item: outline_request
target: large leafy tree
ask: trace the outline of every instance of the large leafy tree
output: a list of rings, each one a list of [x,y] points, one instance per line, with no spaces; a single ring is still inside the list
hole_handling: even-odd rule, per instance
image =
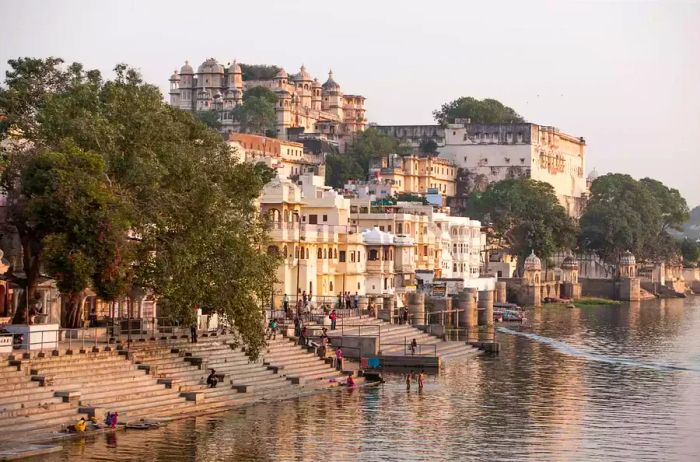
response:
[[[524,122],[523,117],[518,114],[515,110],[494,99],[485,99],[481,100],[471,97],[461,97],[457,99],[442,105],[440,109],[433,111],[433,116],[438,123],[443,126],[453,122],[456,118],[467,119],[471,119],[471,123],[513,123]]]
[[[408,148],[401,145],[398,139],[383,133],[374,128],[369,128],[357,135],[345,154],[331,155],[326,158],[326,184],[336,187],[342,187],[348,179],[366,179],[371,161],[395,153],[406,153]]]
[[[0,111],[7,113],[11,128],[29,142],[3,153],[10,166],[5,172],[20,172],[24,161],[45,151],[60,151],[57,140],[71,140],[80,151],[97,153],[104,162],[104,181],[118,192],[126,205],[133,251],[125,258],[125,249],[118,247],[100,248],[99,258],[91,256],[96,289],[106,298],[120,296],[126,286],[149,288],[158,296],[164,312],[186,322],[192,319],[194,306],[205,306],[222,314],[233,323],[253,353],[263,345],[262,318],[259,302],[269,293],[277,260],[263,252],[266,240],[265,223],[259,215],[253,203],[272,174],[266,167],[236,163],[219,135],[194,119],[192,115],[166,105],[157,87],[143,83],[137,72],[122,65],[117,66],[115,80],[103,81],[95,72],[84,72],[79,64],[61,71],[60,60],[33,60],[28,64],[12,66],[13,77],[0,92]],[[27,232],[23,244],[27,285],[35,287],[44,260],[32,251],[46,246],[45,236]],[[52,252],[62,248],[66,255],[78,244],[68,235],[69,239],[50,241]],[[12,224],[18,231],[30,223],[19,210],[11,213]],[[37,92],[42,98],[32,98],[27,90],[61,78],[61,83]],[[21,181],[5,181],[3,185],[9,195],[21,187]],[[17,114],[7,100],[23,102]]]
[[[519,262],[523,262],[526,256],[533,251],[544,260],[558,251],[574,247],[576,240],[576,225],[559,203],[550,184],[526,178],[504,180],[493,183],[482,193],[478,193],[473,196],[468,209],[469,215],[480,219],[492,225],[493,231],[491,238],[493,242],[510,249],[511,253],[519,257]]]
[[[26,213],[26,222],[42,235],[40,250],[43,254],[44,266],[47,273],[56,280],[58,289],[64,294],[63,325],[70,327],[78,327],[81,319],[80,309],[85,290],[92,285],[96,287],[111,283],[114,277],[103,268],[112,267],[122,274],[127,272],[128,257],[124,259],[129,225],[121,197],[104,178],[105,169],[104,160],[96,153],[82,151],[71,142],[67,142],[56,151],[42,151],[30,157],[21,172],[18,195],[15,200],[23,202],[23,209]],[[124,294],[127,287],[123,287],[117,296]]]
[[[671,257],[677,253],[677,246],[669,234],[668,229],[677,229],[686,221],[689,214],[687,204],[677,191],[668,188],[658,181],[648,178],[638,181],[626,174],[609,174],[597,178],[591,186],[591,195],[580,221],[581,231],[579,238],[580,246],[584,249],[595,253],[610,263],[617,263],[622,253],[628,250],[635,254],[640,260],[662,261]]]
[[[276,128],[276,114],[275,107],[277,100],[276,95],[270,90],[264,87],[254,87],[243,94],[243,104],[237,107],[234,112],[234,117],[239,121],[242,132],[254,133],[262,135],[273,134]]]

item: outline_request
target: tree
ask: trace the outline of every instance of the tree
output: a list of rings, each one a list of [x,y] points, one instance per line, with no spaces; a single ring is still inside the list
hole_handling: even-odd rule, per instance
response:
[[[700,242],[689,239],[687,237],[680,240],[679,245],[679,249],[684,261],[684,265],[688,266],[692,266],[696,265],[700,259]]]
[[[438,145],[436,141],[430,138],[424,138],[420,141],[419,148],[419,152],[426,154],[438,154]]]
[[[491,223],[494,230],[493,240],[505,247],[509,248],[512,254],[518,256],[520,270],[525,258],[533,251],[544,260],[561,250],[573,247],[576,241],[576,225],[558,201],[551,184],[525,178],[505,180],[490,184],[483,193],[476,193],[468,208],[469,216],[477,217],[486,223]]]
[[[269,89],[262,87],[254,87],[244,93],[243,100],[243,104],[237,107],[234,111],[234,116],[239,122],[241,126],[241,131],[265,135],[269,132],[274,132],[277,122],[275,109],[277,98],[275,94]]]
[[[524,122],[523,117],[518,114],[515,110],[494,99],[485,99],[481,100],[471,97],[461,97],[448,103],[443,104],[440,109],[433,111],[433,115],[435,119],[440,125],[445,126],[458,118],[463,119],[471,119],[471,123],[481,123],[485,124],[504,123],[519,123]]]
[[[273,79],[276,74],[280,71],[279,67],[272,65],[260,65],[240,64],[243,80],[247,81],[254,80],[269,80]]]
[[[97,73],[83,71],[79,64],[60,72],[60,61],[52,64],[38,59],[29,72],[19,65],[12,68],[15,78],[0,90],[0,111],[16,122],[4,132],[4,140],[13,132],[20,132],[27,143],[11,145],[4,154],[8,164],[3,173],[3,188],[9,197],[17,197],[22,191],[22,173],[35,157],[47,152],[66,154],[58,140],[70,140],[81,153],[96,153],[104,162],[104,175],[94,174],[122,199],[130,226],[128,247],[119,239],[119,245],[96,247],[82,245],[71,233],[56,239],[44,239],[52,231],[38,233],[26,207],[15,201],[9,208],[10,223],[17,231],[22,242],[26,284],[32,297],[40,271],[45,265],[43,249],[48,245],[53,256],[51,271],[67,267],[74,273],[72,283],[66,278],[66,290],[80,287],[87,273],[92,273],[94,287],[103,298],[120,297],[128,287],[149,288],[158,298],[163,315],[173,317],[184,323],[192,321],[195,306],[208,306],[230,321],[254,355],[264,345],[263,314],[259,303],[269,295],[278,259],[266,254],[267,224],[253,203],[273,174],[265,165],[238,164],[230,154],[229,148],[219,135],[185,112],[165,104],[157,87],[143,83],[138,73],[124,65],[117,65],[114,80],[102,81]],[[27,88],[41,87],[47,78],[33,69],[41,69],[46,74],[65,76],[65,81],[36,93],[47,97],[31,99]],[[113,230],[120,229],[115,210],[104,207]],[[60,249],[79,256],[74,262],[59,260]],[[23,101],[24,120],[7,101]],[[87,188],[87,183],[79,176],[77,186]]]
[[[591,195],[580,221],[581,229],[579,244],[584,249],[595,253],[609,263],[616,264],[624,251],[630,251],[643,261],[664,261],[676,255],[678,251],[676,244],[667,231],[679,228],[690,214],[685,201],[676,190],[669,189],[660,182],[648,178],[638,181],[628,175],[618,174],[609,174],[597,178],[591,185]]]
[[[20,196],[27,214],[26,221],[42,236],[38,257],[44,261],[47,274],[56,280],[59,291],[66,296],[63,312],[63,325],[67,327],[80,327],[80,307],[85,289],[96,283],[100,284],[106,273],[99,270],[105,266],[117,264],[122,272],[128,261],[123,259],[115,260],[114,255],[124,248],[129,227],[119,196],[112,191],[104,176],[105,168],[103,159],[95,153],[82,151],[71,142],[66,142],[59,151],[42,151],[31,157],[22,172]]]
[[[347,155],[339,154],[331,154],[326,157],[325,164],[325,177],[327,185],[337,188],[342,188],[349,180],[365,178],[366,176],[361,167],[353,158]]]
[[[215,130],[219,130],[222,125],[219,117],[219,113],[214,110],[208,110],[206,111],[196,111],[195,115],[197,119],[209,127]]]

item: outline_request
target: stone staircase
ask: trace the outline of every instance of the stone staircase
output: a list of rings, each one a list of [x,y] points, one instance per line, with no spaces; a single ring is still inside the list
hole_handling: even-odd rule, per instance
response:
[[[120,346],[76,352],[59,351],[40,354],[33,352],[22,357],[8,356],[5,365],[0,366],[0,445],[51,438],[64,426],[72,424],[92,408],[119,412],[120,423],[142,419],[167,420],[184,416],[214,412],[268,398],[276,399],[297,396],[308,390],[337,385],[342,374],[317,356],[280,335],[277,340],[271,340],[263,353],[264,359],[254,362],[239,348],[234,345],[232,335],[200,336],[198,344],[191,344],[185,338],[133,343],[129,350]],[[216,388],[207,388],[205,381],[211,367],[222,379]]]
[[[392,324],[388,322],[371,317],[356,317],[346,317],[340,320],[335,330],[327,330],[329,337],[341,337],[343,332],[348,336],[358,335],[357,325],[368,326],[380,326],[380,330],[371,328],[359,331],[361,335],[377,335],[381,329],[380,338],[379,354],[392,356],[411,355],[410,344],[414,338],[419,346],[416,355],[438,356],[442,360],[460,356],[479,354],[479,350],[463,341],[445,341],[440,338],[430,334],[410,325]]]
[[[297,344],[296,339],[284,337],[278,335],[277,339],[268,341],[268,347],[263,356],[264,364],[277,370],[278,374],[283,376],[293,384],[322,387],[340,382],[346,375],[332,367],[332,361],[320,358],[314,351]]]

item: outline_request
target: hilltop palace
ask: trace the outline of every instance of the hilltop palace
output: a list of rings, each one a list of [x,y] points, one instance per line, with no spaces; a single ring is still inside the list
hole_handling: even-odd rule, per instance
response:
[[[276,109],[277,122],[276,127],[278,138],[287,139],[291,133],[317,135],[337,144],[341,152],[357,132],[362,131],[366,125],[364,102],[365,98],[359,95],[344,94],[330,71],[327,80],[322,84],[302,66],[297,74],[289,75],[283,68],[270,80],[244,80],[241,66],[235,61],[226,68],[210,57],[200,65],[195,73],[191,65],[186,61],[179,72],[175,71],[170,78],[170,105],[189,111],[204,111],[213,110],[219,112],[223,133],[238,132],[238,123],[233,119],[232,110],[243,102],[243,91],[259,86],[271,89],[278,97]]]

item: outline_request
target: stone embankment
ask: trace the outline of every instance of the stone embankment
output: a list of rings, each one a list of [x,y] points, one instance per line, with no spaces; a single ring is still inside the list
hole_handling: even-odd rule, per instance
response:
[[[267,399],[284,399],[344,383],[344,373],[333,368],[331,364],[282,336],[271,341],[261,360],[253,363],[241,348],[236,347],[230,335],[203,336],[194,344],[183,338],[133,343],[129,349],[105,345],[74,351],[63,349],[6,356],[0,369],[0,448],[22,442],[41,441],[61,436],[60,430],[81,417],[96,416],[99,422],[107,411],[118,411],[121,423],[149,419],[160,421],[215,412]],[[220,381],[215,388],[207,388],[206,379],[210,369],[215,369]]]

